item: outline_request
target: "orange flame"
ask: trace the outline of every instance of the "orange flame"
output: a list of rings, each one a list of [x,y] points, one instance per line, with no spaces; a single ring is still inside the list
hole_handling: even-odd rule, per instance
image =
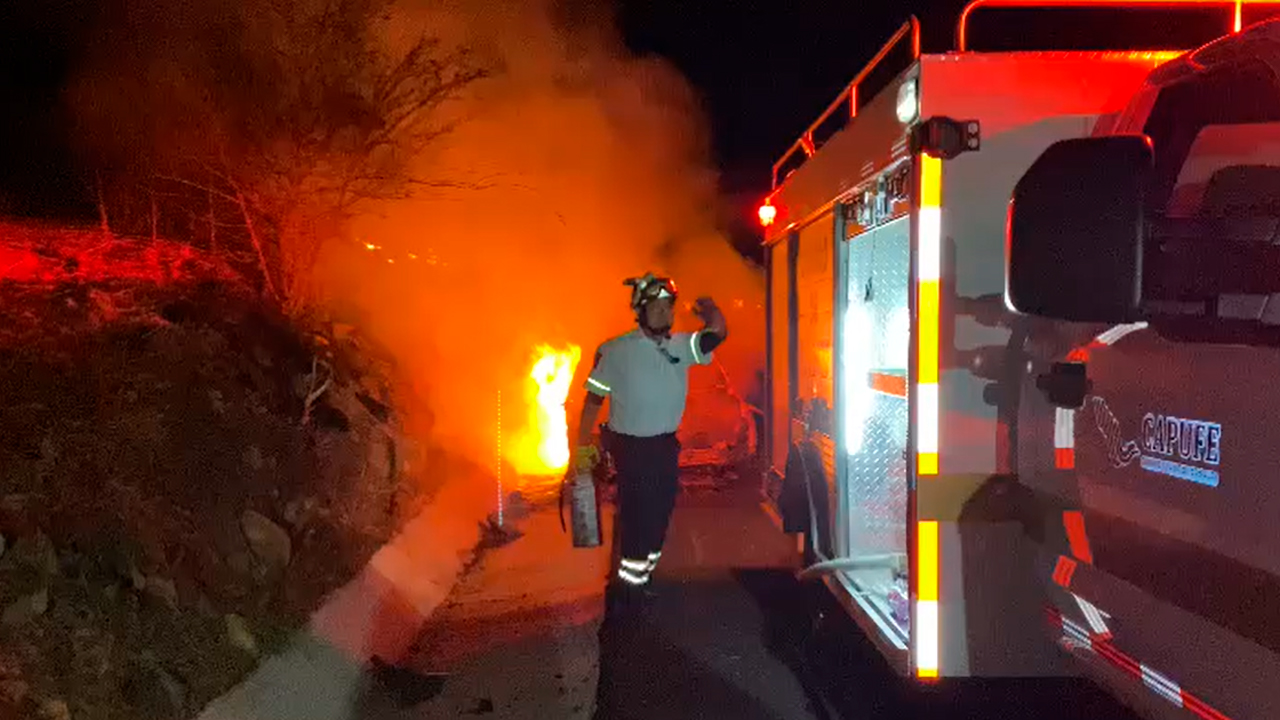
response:
[[[581,348],[571,344],[564,350],[558,350],[548,345],[540,345],[535,352],[535,361],[525,383],[525,397],[528,414],[527,423],[517,434],[509,461],[520,475],[527,478],[558,476],[567,468],[570,454],[567,415],[565,406],[581,355]]]

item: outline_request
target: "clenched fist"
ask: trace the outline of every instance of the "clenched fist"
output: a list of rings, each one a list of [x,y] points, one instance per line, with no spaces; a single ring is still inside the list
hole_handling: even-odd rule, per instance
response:
[[[712,298],[704,296],[696,299],[693,310],[696,316],[706,324],[707,328],[722,335],[724,334],[724,316],[718,306]]]

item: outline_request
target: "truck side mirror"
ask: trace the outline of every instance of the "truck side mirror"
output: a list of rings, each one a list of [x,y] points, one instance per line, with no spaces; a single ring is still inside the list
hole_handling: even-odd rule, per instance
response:
[[[1006,244],[1006,304],[1015,312],[1060,320],[1084,322],[1123,323],[1141,319],[1144,239],[1147,231],[1143,205],[1155,158],[1150,140],[1144,136],[1115,136],[1064,140],[1051,145],[1018,181],[1009,207]]]

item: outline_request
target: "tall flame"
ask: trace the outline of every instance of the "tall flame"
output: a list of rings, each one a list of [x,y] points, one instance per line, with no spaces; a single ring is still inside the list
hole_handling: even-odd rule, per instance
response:
[[[567,468],[570,454],[567,415],[565,406],[581,355],[581,349],[573,344],[562,350],[558,350],[549,345],[540,345],[535,352],[535,360],[525,383],[525,397],[528,415],[526,425],[518,433],[510,461],[517,473],[527,478],[557,476]]]

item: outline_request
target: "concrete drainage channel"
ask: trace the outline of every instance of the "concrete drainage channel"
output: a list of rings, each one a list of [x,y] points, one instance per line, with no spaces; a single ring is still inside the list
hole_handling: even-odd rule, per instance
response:
[[[379,702],[378,691],[366,671],[374,657],[393,665],[405,655],[425,622],[451,592],[485,535],[482,523],[491,510],[492,500],[466,478],[447,484],[427,508],[376,554],[359,576],[332,594],[283,653],[265,660],[245,681],[207,706],[198,720],[347,720],[363,717],[369,704]]]

